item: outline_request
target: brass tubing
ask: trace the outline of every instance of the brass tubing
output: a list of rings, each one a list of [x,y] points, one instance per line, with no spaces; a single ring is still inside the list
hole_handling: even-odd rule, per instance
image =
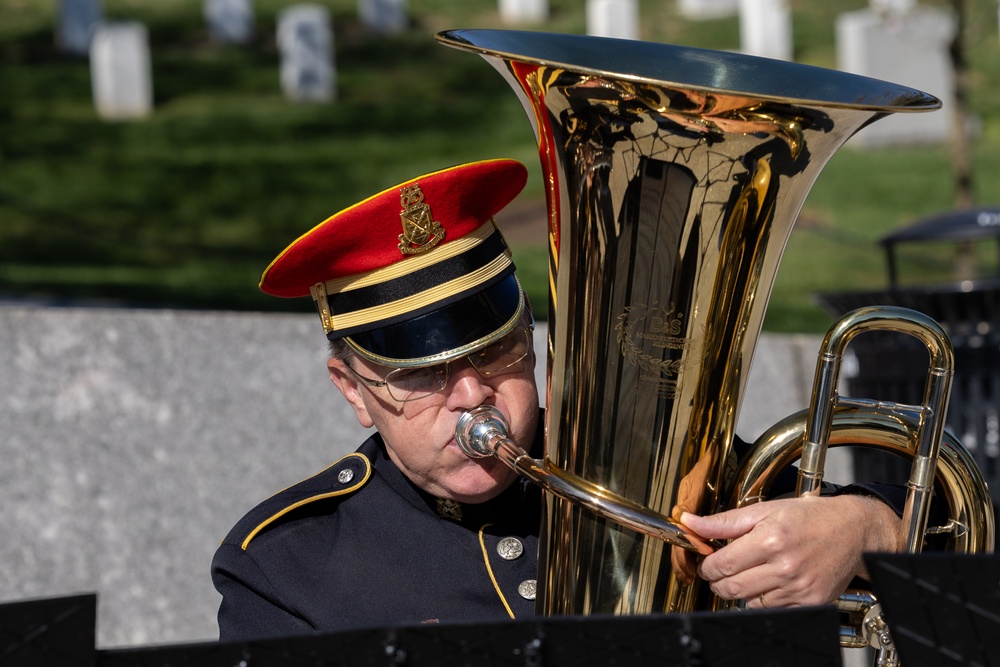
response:
[[[604,518],[676,546],[704,555],[712,554],[720,545],[702,538],[679,523],[578,476],[565,472],[557,467],[535,459],[507,437],[507,423],[497,408],[483,405],[465,413],[460,417],[456,430],[456,440],[465,453],[476,459],[484,455],[492,455],[509,467],[547,491],[587,509]]]
[[[580,478],[663,516],[674,517],[685,511],[705,515],[724,509],[719,498],[730,477],[736,425],[754,351],[781,253],[810,187],[830,157],[857,130],[891,113],[935,110],[941,101],[914,89],[829,70],[735,54],[634,41],[522,31],[454,30],[437,35],[442,44],[481,55],[513,87],[535,132],[547,201],[550,283],[544,465],[535,474],[552,469]],[[540,614],[649,613],[707,608],[709,592],[691,575],[692,561],[655,538],[601,517],[554,494],[546,494],[540,535],[537,610]]]
[[[939,324],[924,314],[910,309],[891,306],[870,306],[855,310],[847,314],[829,330],[822,344],[815,378],[807,433],[797,485],[797,495],[819,495],[834,408],[838,400],[837,385],[842,358],[848,345],[857,334],[878,330],[896,332],[916,337],[924,344],[931,357],[916,436],[916,441],[898,545],[901,551],[916,552],[921,549],[927,525],[936,467],[953,374],[954,356],[950,340]]]
[[[945,532],[952,532],[953,550],[960,553],[993,552],[995,537],[995,518],[985,478],[967,449],[949,431],[943,431],[936,472],[939,492],[949,511],[949,524]],[[920,419],[920,407],[857,398],[841,397],[835,407],[830,432],[829,447],[860,446],[882,450],[908,459],[914,456]],[[778,422],[758,438],[752,454],[738,470],[728,501],[728,506],[739,507],[772,497],[770,485],[778,471],[794,463],[803,451],[808,410],[801,410]],[[942,532],[930,528],[929,532]]]
[[[670,517],[685,511],[708,514],[764,499],[773,474],[802,457],[799,494],[818,494],[830,444],[871,444],[915,459],[899,542],[914,550],[922,540],[935,473],[951,513],[949,523],[933,532],[950,532],[958,551],[989,551],[993,549],[994,521],[985,482],[970,455],[949,435],[941,445],[953,359],[947,336],[926,316],[863,308],[831,330],[818,363],[814,407],[807,419],[780,423],[745,468],[759,472],[730,503],[735,429],[758,336],[782,251],[811,185],[831,155],[858,130],[891,113],[936,110],[941,101],[920,91],[845,73],[741,55],[634,41],[520,31],[454,30],[437,35],[442,44],[479,54],[507,80],[520,100],[535,133],[547,202],[550,287],[544,459],[535,460],[498,433],[490,434],[469,456],[496,455],[531,479],[548,484],[539,539],[538,613],[547,615],[689,611],[710,606],[710,594],[692,576],[691,552],[671,549],[656,532],[674,534]],[[836,388],[844,348],[855,334],[883,327],[920,337],[930,351],[931,367],[922,407],[838,398]],[[877,609],[868,610],[864,634],[881,633]],[[892,650],[881,650],[879,660],[894,661]]]

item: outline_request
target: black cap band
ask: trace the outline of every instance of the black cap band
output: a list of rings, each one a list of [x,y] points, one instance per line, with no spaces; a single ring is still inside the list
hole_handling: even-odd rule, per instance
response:
[[[344,338],[353,350],[366,359],[385,366],[402,367],[414,367],[435,364],[464,355],[495,342],[519,324],[524,313],[524,298],[522,290],[512,269],[491,285],[473,295],[458,299],[432,311],[410,319],[369,331],[356,333]],[[330,333],[330,339],[341,337]]]

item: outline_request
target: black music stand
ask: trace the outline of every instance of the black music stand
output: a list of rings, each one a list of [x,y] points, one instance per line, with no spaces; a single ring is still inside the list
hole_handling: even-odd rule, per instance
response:
[[[902,664],[908,667],[931,667],[954,666],[973,667],[1000,666],[1000,557],[991,554],[961,555],[946,553],[925,553],[921,554],[866,554],[865,558],[872,581],[873,591],[881,604]]]
[[[83,594],[75,596],[14,602],[0,605],[0,665],[7,667],[92,667],[96,666],[97,652],[95,647],[97,603],[95,594]]]
[[[763,664],[775,667],[787,665],[839,666],[842,660],[838,643],[839,616],[832,607],[768,611],[658,615],[624,617],[592,616],[481,623],[445,623],[355,630],[249,642],[199,644],[99,651],[99,667],[201,667],[244,664],[248,667],[297,667],[394,665],[448,667],[489,665],[493,667],[556,667],[675,666],[728,667]]]

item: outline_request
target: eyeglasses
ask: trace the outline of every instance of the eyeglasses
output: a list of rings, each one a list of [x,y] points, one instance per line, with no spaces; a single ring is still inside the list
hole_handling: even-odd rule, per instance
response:
[[[414,401],[442,391],[447,385],[450,375],[450,364],[465,358],[479,374],[488,378],[522,372],[525,366],[524,360],[528,355],[531,348],[531,334],[534,326],[522,326],[513,330],[495,343],[457,359],[427,367],[394,369],[385,376],[385,380],[377,380],[362,376],[349,365],[347,366],[354,376],[370,387],[385,387],[392,398],[399,402]]]

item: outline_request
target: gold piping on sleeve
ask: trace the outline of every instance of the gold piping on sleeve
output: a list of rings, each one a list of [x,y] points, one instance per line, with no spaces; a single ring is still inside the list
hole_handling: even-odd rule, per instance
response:
[[[491,566],[487,549],[484,538],[484,533],[485,529],[494,524],[488,523],[481,527],[478,534],[479,540],[488,574],[501,601],[511,619],[515,619],[515,616],[504,595],[494,574]]]
[[[266,527],[284,515],[304,505],[317,501],[347,494],[361,487],[369,478],[371,474],[371,464],[367,457],[358,453],[352,453],[336,461],[318,474],[322,473],[352,457],[360,458],[364,463],[365,468],[363,477],[356,483],[348,487],[330,492],[316,495],[303,499],[284,508],[261,523],[249,533],[241,545],[241,549],[245,551],[252,540]]]

